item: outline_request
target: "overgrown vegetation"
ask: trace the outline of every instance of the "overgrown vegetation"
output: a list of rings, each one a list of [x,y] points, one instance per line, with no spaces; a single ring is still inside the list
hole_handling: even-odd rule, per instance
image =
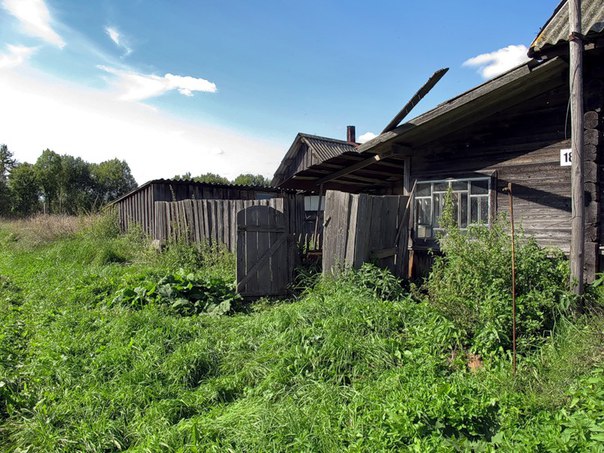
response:
[[[583,315],[576,314],[566,291],[566,266],[562,257],[541,250],[529,239],[518,238],[518,291],[521,338],[518,373],[512,377],[509,355],[509,237],[504,224],[463,234],[451,230],[443,243],[444,255],[423,288],[408,294],[391,274],[369,265],[333,280],[321,278],[294,303],[256,303],[243,313],[232,298],[233,257],[223,251],[174,244],[162,253],[150,249],[141,234],[119,236],[110,217],[88,222],[76,221],[80,228],[39,242],[12,223],[0,225],[0,365],[0,450],[15,451],[402,451],[504,450],[509,451],[598,451],[604,444],[604,324],[596,304]],[[219,307],[226,300],[232,306],[221,315],[208,315],[209,304]]]

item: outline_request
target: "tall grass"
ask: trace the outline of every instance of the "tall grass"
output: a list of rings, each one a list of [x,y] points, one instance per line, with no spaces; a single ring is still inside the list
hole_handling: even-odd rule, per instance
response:
[[[602,332],[600,315],[560,319],[551,335],[523,353],[517,378],[513,380],[506,351],[494,355],[476,370],[468,366],[471,356],[466,329],[434,300],[414,297],[402,291],[394,277],[370,266],[334,279],[321,279],[294,303],[260,304],[255,309],[226,316],[184,315],[155,300],[140,304],[114,303],[120,291],[180,271],[206,277],[233,278],[233,257],[216,249],[175,246],[161,253],[149,248],[140,234],[125,237],[117,235],[110,218],[53,241],[29,247],[23,240],[8,242],[0,264],[0,450],[9,451],[319,451],[452,451],[456,450],[579,451],[598,448],[604,414]]]

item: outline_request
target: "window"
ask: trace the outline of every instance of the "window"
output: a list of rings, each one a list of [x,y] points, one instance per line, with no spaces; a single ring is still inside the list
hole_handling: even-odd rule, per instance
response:
[[[324,210],[325,202],[325,196],[314,195],[304,196],[304,208],[306,212],[316,212],[319,207],[319,197],[321,200],[320,212]]]
[[[490,178],[472,178],[470,179],[452,179],[436,181],[418,181],[415,190],[415,237],[424,239],[433,238],[442,230],[439,222],[444,208],[445,197],[448,190],[452,190],[453,214],[457,219],[457,225],[463,230],[469,225],[489,223],[490,201]]]

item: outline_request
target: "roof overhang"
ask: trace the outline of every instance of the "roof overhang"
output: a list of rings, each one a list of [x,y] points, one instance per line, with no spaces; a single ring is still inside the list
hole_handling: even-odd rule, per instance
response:
[[[322,183],[324,189],[332,189],[350,192],[359,192],[395,184],[403,180],[403,162],[418,149],[432,142],[498,113],[567,83],[566,71],[568,64],[559,57],[542,63],[531,61],[452,99],[392,130],[384,133],[358,147],[355,152],[346,153],[305,169],[282,183],[280,187],[307,190],[318,190]]]
[[[528,52],[528,56],[532,58],[545,59],[555,55],[568,55],[569,19],[569,5],[567,0],[563,0],[558,6],[551,17],[541,29],[539,33],[529,48]],[[581,29],[586,43],[593,45],[602,46],[601,37],[604,26],[604,3],[600,0],[583,0],[581,3]]]

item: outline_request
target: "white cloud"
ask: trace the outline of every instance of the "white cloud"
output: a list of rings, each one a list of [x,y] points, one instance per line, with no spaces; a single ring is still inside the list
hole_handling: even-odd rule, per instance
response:
[[[0,54],[0,69],[11,68],[18,66],[22,64],[31,57],[31,55],[38,49],[34,47],[29,47],[17,45],[12,45],[8,44],[7,47],[8,53]]]
[[[169,73],[163,76],[141,74],[134,71],[118,69],[106,66],[98,66],[98,68],[117,77],[114,82],[119,94],[120,100],[139,101],[162,95],[171,90],[176,90],[181,94],[188,96],[192,96],[194,91],[207,92],[213,93],[217,91],[216,85],[206,79],[174,75]]]
[[[362,144],[376,137],[377,137],[377,135],[371,132],[367,132],[358,137],[358,142]]]
[[[462,66],[477,67],[480,75],[485,79],[489,79],[501,74],[529,60],[527,56],[527,47],[523,45],[511,45],[493,52],[482,54],[466,60]]]
[[[61,36],[55,32],[51,25],[52,19],[44,0],[3,0],[2,5],[6,10],[20,21],[26,33],[39,38],[62,49],[66,45]]]
[[[124,55],[128,55],[133,52],[127,43],[122,35],[116,27],[108,26],[104,28],[106,33],[109,37],[119,48],[123,49],[125,53]]]
[[[186,121],[149,108],[143,104],[121,102],[101,91],[51,79],[26,66],[0,71],[0,99],[12,108],[0,109],[0,123],[2,127],[2,140],[20,161],[34,162],[45,148],[49,148],[59,153],[81,157],[90,162],[98,162],[116,157],[127,161],[139,183],[158,178],[169,178],[175,175],[190,172],[194,175],[209,172],[217,173],[232,179],[242,173],[257,173],[270,176],[277,167],[288,144],[275,142],[244,134],[237,131],[200,122]]]

